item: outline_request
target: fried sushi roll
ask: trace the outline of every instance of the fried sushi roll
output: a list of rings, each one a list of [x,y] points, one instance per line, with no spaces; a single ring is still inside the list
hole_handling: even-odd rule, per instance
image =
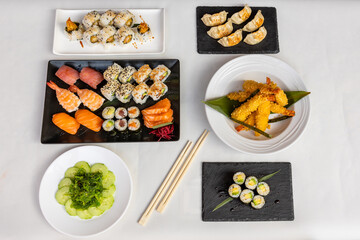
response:
[[[121,66],[116,63],[114,63],[114,64],[108,67],[107,70],[104,71],[103,75],[105,80],[109,81],[113,80],[117,80],[120,73],[123,69]]]
[[[93,46],[97,44],[100,40],[99,38],[100,28],[97,26],[92,26],[85,31],[83,35],[83,39],[91,46]]]
[[[132,91],[134,90],[135,86],[129,83],[125,83],[127,84],[122,84],[119,89],[116,90],[115,95],[118,100],[123,103],[126,103],[130,101],[132,97]]]
[[[140,83],[140,84],[136,86],[132,92],[132,95],[135,102],[139,104],[144,104],[148,98],[149,97],[148,92],[149,94],[149,86],[144,83]]]
[[[133,74],[133,78],[138,84],[145,83],[147,81],[152,70],[148,64],[146,64],[142,66],[138,69],[138,71]]]
[[[115,41],[116,28],[112,26],[107,26],[102,29],[101,30],[99,34],[99,38],[101,43],[106,47],[107,46],[112,45],[116,42]]]
[[[120,73],[118,78],[121,83],[131,83],[133,80],[132,75],[133,77],[133,75],[136,71],[136,69],[135,68],[131,66],[128,66],[124,68]]]
[[[94,11],[87,13],[84,17],[82,21],[83,25],[84,25],[85,29],[87,29],[93,26],[97,26],[99,23],[100,18],[101,16],[97,11]]]
[[[134,33],[130,28],[126,26],[122,26],[122,27],[118,29],[115,35],[115,39],[121,44],[119,45],[124,45],[128,44],[132,41],[134,40]]]
[[[137,131],[139,130],[141,125],[139,120],[137,119],[129,119],[128,122],[128,129],[131,131]]]
[[[99,20],[99,25],[103,27],[110,26],[112,26],[114,24],[114,20],[116,16],[116,13],[115,12],[111,10],[107,10],[106,12],[102,14]]]
[[[115,98],[115,93],[117,89],[119,89],[121,84],[116,80],[110,80],[112,81],[107,81],[109,82],[100,89],[100,90],[104,97],[110,101],[114,100]]]
[[[159,65],[151,71],[150,75],[150,79],[154,81],[160,81],[164,82],[170,75],[171,73],[170,69],[169,69],[164,65]]]
[[[151,86],[149,90],[149,95],[154,101],[158,101],[161,97],[165,95],[168,90],[168,87],[163,82],[159,81],[155,81]]]
[[[132,27],[134,24],[135,16],[130,11],[126,10],[121,10],[116,16],[114,20],[114,24],[117,28],[121,28],[123,26]]]
[[[70,16],[66,22],[66,26],[64,30],[64,31],[66,35],[69,39],[71,41],[75,41],[84,39],[83,38],[83,34],[85,30],[83,25],[77,22],[72,22],[70,18]]]

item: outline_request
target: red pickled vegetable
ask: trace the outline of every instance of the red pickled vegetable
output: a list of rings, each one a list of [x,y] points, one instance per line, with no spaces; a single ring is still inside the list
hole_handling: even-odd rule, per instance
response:
[[[171,125],[165,126],[154,130],[150,132],[150,134],[154,134],[155,136],[159,137],[158,141],[160,141],[162,139],[171,140],[174,135],[172,134],[174,131],[174,126],[173,124]]]

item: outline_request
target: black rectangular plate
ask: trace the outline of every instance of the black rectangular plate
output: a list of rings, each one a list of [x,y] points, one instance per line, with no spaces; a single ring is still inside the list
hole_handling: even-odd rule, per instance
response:
[[[293,196],[292,191],[292,183],[291,164],[287,162],[203,162],[202,167],[202,221],[290,221],[294,220]],[[229,196],[227,192],[229,186],[233,183],[233,174],[239,171],[243,172],[248,176],[253,176],[260,178],[281,169],[281,171],[266,181],[270,187],[270,191],[269,195],[265,196],[265,204],[263,208],[258,210],[254,209],[249,205],[242,203],[239,199],[235,199],[229,203],[213,212],[212,211],[215,207]],[[244,184],[240,186],[244,189]]]
[[[66,112],[60,105],[57,100],[55,91],[51,89],[44,83],[45,91],[45,98],[41,139],[41,143],[90,143],[113,142],[153,142],[159,140],[154,134],[149,134],[152,130],[145,127],[141,115],[139,118],[141,125],[140,131],[134,132],[126,131],[122,133],[116,130],[110,133],[102,130],[99,132],[94,132],[83,126],[80,127],[76,135],[71,135],[60,129],[52,123],[52,115],[61,112]],[[175,141],[179,140],[180,134],[180,63],[178,59],[149,59],[145,60],[51,60],[48,64],[47,81],[54,81],[59,87],[67,89],[70,86],[55,76],[55,72],[64,64],[73,68],[79,71],[84,67],[90,67],[103,73],[107,68],[115,62],[123,67],[130,65],[138,68],[145,64],[149,64],[152,69],[158,65],[163,64],[171,70],[171,74],[165,82],[168,87],[168,92],[160,99],[168,98],[171,102],[174,113],[174,130],[173,137],[170,141]],[[103,109],[108,106],[120,107],[121,106],[125,107],[136,106],[141,110],[150,106],[156,103],[149,97],[144,105],[137,104],[132,100],[128,103],[124,104],[116,99],[112,101],[106,100],[101,108],[94,112],[97,116],[101,117]],[[106,80],[99,84],[96,91],[82,81],[78,80],[76,84],[80,89],[85,88],[90,89],[101,95],[100,88],[106,84]],[[75,113],[67,113],[74,117]],[[79,108],[85,108],[82,103]],[[150,86],[152,82],[146,82]],[[161,139],[161,141],[169,141]]]
[[[252,7],[251,5],[252,13],[248,20],[239,25],[233,24],[234,32],[238,29],[242,28],[250,21],[254,18],[258,10],[261,10],[265,20],[263,25],[267,31],[267,36],[263,41],[255,45],[249,45],[241,41],[238,45],[230,47],[224,47],[216,41],[219,41],[212,38],[206,33],[210,28],[203,23],[201,19],[205,13],[212,14],[220,12],[224,10],[228,12],[228,19],[235,13],[241,10],[245,6],[235,6],[231,7],[227,6],[199,6],[196,10],[197,34],[197,51],[201,54],[260,54],[279,53],[279,47],[276,7]],[[243,39],[245,39],[247,32],[243,32]]]

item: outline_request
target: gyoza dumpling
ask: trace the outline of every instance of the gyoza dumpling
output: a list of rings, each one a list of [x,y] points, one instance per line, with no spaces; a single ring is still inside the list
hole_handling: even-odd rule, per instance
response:
[[[256,30],[263,25],[264,21],[264,17],[259,9],[255,16],[251,21],[246,24],[242,30],[244,31],[251,32]]]
[[[267,33],[267,31],[264,26],[257,31],[249,34],[245,37],[244,42],[250,45],[254,45],[259,43],[266,37]]]
[[[228,35],[233,31],[233,28],[231,19],[229,19],[228,22],[222,25],[216,26],[211,28],[207,33],[209,36],[215,39],[219,39]]]
[[[206,26],[211,26],[209,27],[216,26],[222,24],[226,21],[228,12],[224,11],[217,13],[210,15],[212,14],[204,14],[202,18],[201,19]]]
[[[219,43],[223,46],[225,47],[229,47],[237,45],[242,39],[242,31],[243,30],[239,29],[230,35],[226,37],[221,38],[218,42]]]
[[[250,16],[252,11],[250,7],[246,4],[244,8],[240,11],[233,14],[231,18],[232,22],[236,24],[240,24],[246,21]]]

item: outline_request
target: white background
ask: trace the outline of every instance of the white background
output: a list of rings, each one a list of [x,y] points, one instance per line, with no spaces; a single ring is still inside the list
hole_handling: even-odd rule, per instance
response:
[[[38,204],[38,192],[40,181],[46,169],[58,155],[78,145],[42,145],[40,141],[47,62],[51,59],[71,59],[52,55],[53,28],[56,8],[166,8],[166,52],[162,55],[145,56],[147,58],[178,58],[181,63],[181,140],[175,143],[113,144],[97,144],[113,151],[123,158],[130,169],[134,183],[133,197],[128,210],[122,220],[107,232],[91,239],[221,239],[229,238],[262,239],[360,239],[359,181],[360,111],[360,66],[360,26],[358,14],[360,7],[360,1],[220,1],[145,1],[76,1],[72,0],[52,1],[39,0],[27,1],[5,1],[1,1],[0,80],[0,110],[0,239],[69,239],[50,226],[43,217]],[[202,101],[209,81],[218,68],[239,55],[199,55],[196,50],[196,29],[195,8],[201,5],[241,5],[245,3],[256,6],[273,6],[277,7],[280,48],[280,53],[274,56],[288,63],[299,73],[311,94],[311,116],[307,129],[295,144],[281,153],[265,156],[251,156],[237,152],[224,144],[212,132],[209,136],[163,214],[154,213],[146,227],[140,226],[137,221],[151,199],[176,157],[188,139],[195,141],[203,130],[210,127],[206,118]],[[294,222],[206,223],[201,221],[201,161],[288,161],[292,162],[295,217]],[[131,56],[130,58],[144,58],[144,56]]]

